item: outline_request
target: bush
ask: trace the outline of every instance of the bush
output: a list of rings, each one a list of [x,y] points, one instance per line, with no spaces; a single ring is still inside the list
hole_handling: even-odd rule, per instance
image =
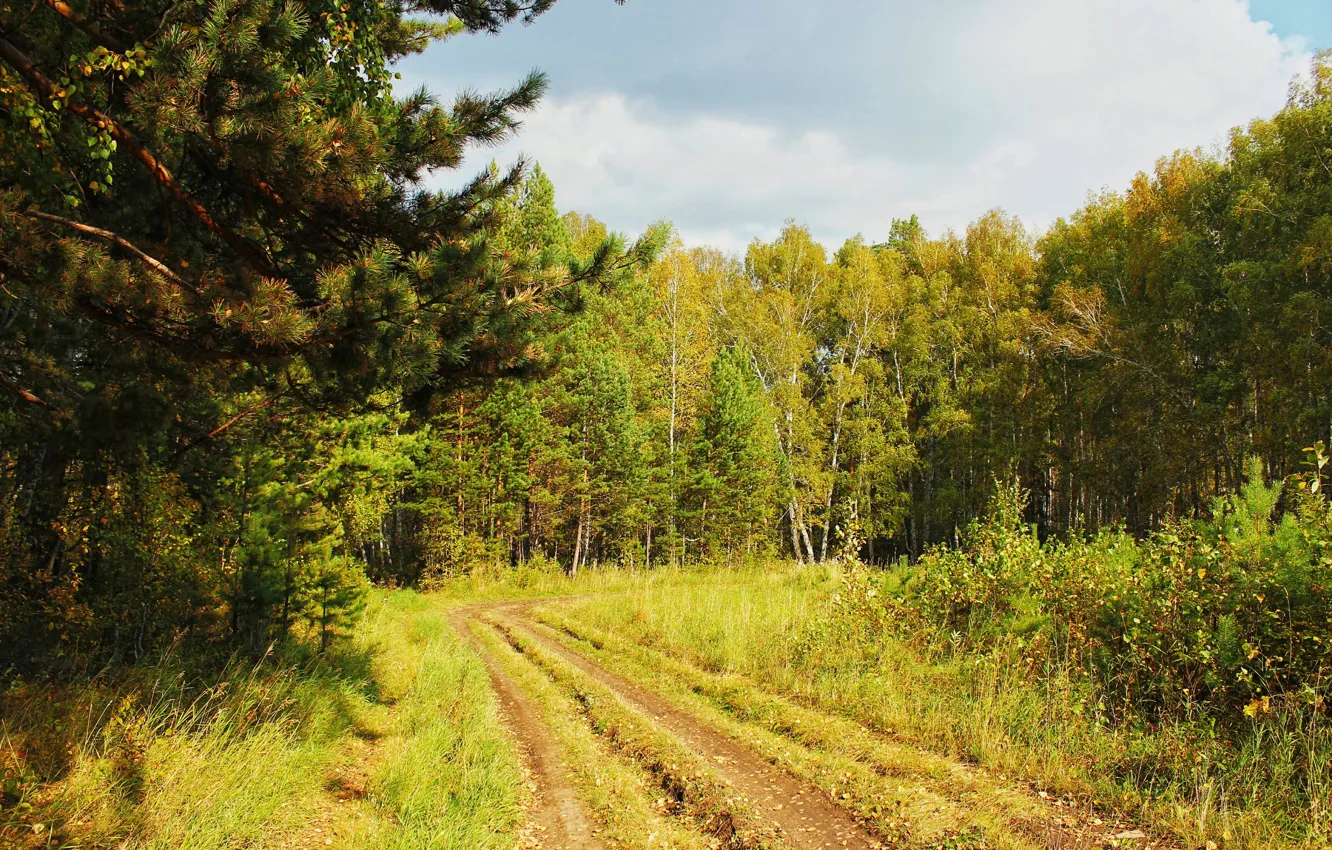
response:
[[[822,642],[873,644],[876,634],[889,633],[930,652],[1012,652],[1036,675],[1061,670],[1094,685],[1098,705],[1116,721],[1211,718],[1231,727],[1281,708],[1325,712],[1332,662],[1332,513],[1314,475],[1278,485],[1265,484],[1255,463],[1242,490],[1217,501],[1209,521],[1175,522],[1141,543],[1121,532],[1104,532],[1091,538],[1041,543],[1021,519],[1026,497],[1017,487],[1000,487],[987,518],[967,529],[962,548],[930,550],[916,565],[882,573],[852,572],[839,595],[829,621],[815,626]]]

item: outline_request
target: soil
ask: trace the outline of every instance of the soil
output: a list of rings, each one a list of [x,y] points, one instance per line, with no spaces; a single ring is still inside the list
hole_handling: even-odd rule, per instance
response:
[[[768,761],[761,755],[676,708],[657,695],[621,677],[525,626],[520,619],[525,606],[510,604],[493,608],[508,625],[516,626],[547,649],[573,664],[613,691],[631,707],[645,714],[676,736],[712,765],[719,776],[747,799],[755,811],[783,832],[787,844],[799,850],[831,850],[835,848],[873,848],[881,845],[852,814],[838,805],[821,789],[802,783]]]
[[[595,837],[593,825],[579,800],[563,753],[542,721],[538,709],[473,635],[467,624],[475,614],[487,607],[473,605],[457,609],[450,614],[451,625],[482,657],[487,667],[506,726],[519,744],[534,793],[527,828],[520,843],[520,847],[547,850],[604,850],[605,845]]]

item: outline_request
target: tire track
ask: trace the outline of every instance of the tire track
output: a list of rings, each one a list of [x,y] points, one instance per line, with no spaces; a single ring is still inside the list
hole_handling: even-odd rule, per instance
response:
[[[870,850],[883,845],[849,812],[837,804],[823,791],[796,779],[754,751],[701,722],[650,691],[606,669],[531,628],[524,614],[532,603],[510,603],[484,605],[504,625],[519,630],[546,649],[586,673],[619,696],[623,701],[673,734],[712,764],[716,772],[749,802],[755,812],[782,830],[786,843],[797,850],[835,850],[839,848]]]
[[[935,838],[926,847],[953,846],[949,841],[965,834],[967,825],[978,826],[1003,846],[1016,839],[1021,847],[1036,846],[1050,850],[1100,850],[1111,847],[1141,847],[1145,850],[1178,850],[1185,845],[1138,829],[1134,821],[1098,808],[1090,800],[1051,796],[1026,781],[995,780],[985,770],[927,750],[910,747],[885,732],[762,689],[756,685],[741,686],[754,701],[732,702],[732,684],[719,674],[704,671],[665,650],[615,642],[625,640],[557,615],[531,614],[532,605],[525,608],[532,623],[577,653],[566,637],[586,643],[602,655],[589,656],[606,665],[628,659],[632,669],[653,669],[718,708],[727,719],[745,726],[751,723],[782,740],[826,754],[839,753],[878,776],[908,777],[913,791],[921,793],[912,804],[896,813]],[[954,809],[951,823],[932,821],[930,814],[944,811],[944,806]],[[771,744],[756,747],[778,763]],[[743,737],[735,728],[722,725],[732,737]],[[646,661],[637,653],[656,654],[657,661]],[[841,768],[823,768],[823,772],[841,774]],[[892,799],[891,789],[884,788],[883,799]],[[852,798],[864,799],[857,790],[850,790]],[[829,792],[837,799],[836,786]]]
[[[477,612],[491,608],[487,603],[459,607],[449,613],[450,626],[483,658],[506,725],[519,744],[536,789],[536,799],[529,812],[529,833],[521,846],[527,848],[548,848],[552,850],[606,850],[605,845],[595,837],[593,825],[577,795],[571,775],[560,748],[541,719],[539,710],[503,670],[492,655],[471,632],[469,625]]]

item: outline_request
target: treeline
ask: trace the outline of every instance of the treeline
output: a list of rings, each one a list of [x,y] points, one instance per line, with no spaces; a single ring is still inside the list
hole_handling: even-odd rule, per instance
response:
[[[1226,156],[1176,153],[1120,194],[1106,192],[1037,239],[1003,213],[989,213],[961,233],[930,238],[914,219],[898,221],[882,243],[853,238],[830,257],[805,228],[789,223],[772,243],[752,243],[743,258],[675,245],[633,282],[589,300],[586,312],[554,345],[562,356],[541,380],[456,392],[430,425],[452,448],[436,447],[427,489],[437,547],[421,563],[456,569],[474,559],[517,563],[539,553],[571,569],[592,562],[696,561],[771,551],[811,562],[848,555],[875,562],[920,555],[932,544],[958,545],[961,531],[982,514],[998,482],[1015,482],[1031,493],[1027,517],[1046,538],[1117,527],[1143,535],[1170,518],[1193,515],[1241,485],[1246,459],[1257,459],[1269,481],[1295,474],[1308,446],[1332,433],[1328,274],[1332,266],[1332,180],[1325,153],[1332,139],[1332,72],[1320,63],[1277,116],[1234,132]],[[385,539],[410,547],[397,514]],[[575,216],[567,220],[575,233],[590,225]]]
[[[806,560],[919,558],[933,544],[955,544],[1004,481],[1031,491],[1030,518],[1047,538],[1118,525],[1141,534],[1234,488],[1249,457],[1273,480],[1294,471],[1305,446],[1330,433],[1327,304],[1332,246],[1332,70],[1320,63],[1279,115],[1236,132],[1225,157],[1176,154],[1122,195],[1105,194],[1037,240],[1016,219],[992,212],[961,233],[930,237],[910,218],[876,241],[853,238],[832,255],[795,223],[740,257],[670,243],[661,227],[631,245],[588,216],[559,215],[550,181],[538,170],[489,171],[456,194],[423,191],[427,171],[458,166],[465,148],[505,137],[544,89],[539,75],[492,97],[465,94],[447,109],[422,92],[401,99],[391,91],[393,61],[462,30],[491,31],[551,5],[437,0],[407,6],[274,4],[258,1],[213,7],[171,2],[147,16],[108,6],[0,11],[0,264],[0,671],[66,670],[149,654],[171,644],[263,649],[299,631],[325,645],[355,613],[367,580],[416,584],[486,566],[686,563],[771,554]]]

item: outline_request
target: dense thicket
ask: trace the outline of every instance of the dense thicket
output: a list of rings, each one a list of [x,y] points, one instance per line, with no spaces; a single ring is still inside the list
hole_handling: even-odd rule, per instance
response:
[[[525,169],[484,173],[459,193],[427,192],[421,182],[434,169],[457,167],[466,147],[504,139],[545,87],[539,73],[497,96],[463,93],[447,108],[423,90],[401,98],[391,91],[393,61],[464,30],[488,31],[544,11],[551,1],[427,0],[423,2],[53,2],[0,5],[0,502],[0,669],[25,670],[141,655],[178,638],[210,642],[223,635],[257,650],[308,621],[325,642],[357,604],[366,536],[377,538],[382,506],[415,446],[405,410],[428,412],[447,389],[541,366],[547,356],[541,341],[577,308],[582,293],[642,259],[607,239],[572,264],[520,234],[498,245]]]

